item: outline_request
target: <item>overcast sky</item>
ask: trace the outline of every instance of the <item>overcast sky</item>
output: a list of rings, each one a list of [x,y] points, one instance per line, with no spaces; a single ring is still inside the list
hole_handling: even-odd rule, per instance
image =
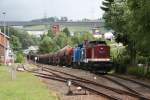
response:
[[[59,16],[57,17],[65,16],[69,18],[69,19],[73,19],[75,20],[84,18],[88,18],[93,19],[102,17],[103,12],[100,8],[100,7],[102,0],[0,0],[0,20],[3,20],[3,17],[2,12],[5,11],[6,13],[6,20],[12,21],[16,20],[21,21],[25,21],[34,19],[39,18],[43,18],[45,14],[47,17],[52,16]]]

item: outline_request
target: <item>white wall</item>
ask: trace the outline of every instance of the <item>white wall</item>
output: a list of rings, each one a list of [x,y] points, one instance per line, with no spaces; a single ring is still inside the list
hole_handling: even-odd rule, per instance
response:
[[[45,33],[45,31],[27,31],[28,34],[37,36],[38,37],[39,37]]]

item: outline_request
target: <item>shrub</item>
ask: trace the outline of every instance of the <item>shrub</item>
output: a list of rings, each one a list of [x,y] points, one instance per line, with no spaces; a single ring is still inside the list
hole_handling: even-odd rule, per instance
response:
[[[136,59],[139,64],[145,64],[146,60],[146,57],[140,56],[139,55]]]
[[[135,75],[139,77],[144,77],[145,75],[145,71],[144,67],[129,67],[128,69],[128,73],[132,75]]]
[[[25,58],[23,53],[22,52],[18,52],[16,55],[16,61],[14,62],[19,63],[24,63],[25,62]]]
[[[150,79],[150,66],[146,74],[146,77]]]
[[[119,55],[118,57],[114,58],[113,59],[115,70],[116,73],[126,73],[127,71],[127,66],[130,62],[130,57],[128,55],[126,56]]]
[[[150,79],[150,72],[148,72],[147,74],[146,72],[146,77]]]

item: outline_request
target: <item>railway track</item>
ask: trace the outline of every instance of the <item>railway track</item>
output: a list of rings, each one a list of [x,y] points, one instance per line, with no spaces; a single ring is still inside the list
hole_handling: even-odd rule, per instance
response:
[[[38,64],[37,67],[38,65],[40,70],[41,69],[46,72],[51,73],[49,74],[37,73],[37,70],[33,71],[29,71],[32,72],[33,72],[37,74],[37,76],[39,76],[45,78],[51,79],[59,81],[64,82],[66,83],[68,80],[72,80],[73,85],[82,87],[83,88],[91,92],[105,97],[109,99],[116,100],[131,100],[129,99],[138,100],[150,100],[150,98],[140,93],[133,89],[128,87],[121,84],[121,86],[127,89],[129,91],[126,91],[118,89],[103,85],[87,79],[79,77],[75,75],[58,70],[51,68],[50,67],[46,65],[42,65]],[[115,81],[110,80],[113,82]],[[117,84],[119,83],[114,82]],[[103,78],[105,78],[104,76]],[[108,79],[107,77],[106,79]]]
[[[102,77],[111,81],[117,84],[122,86],[130,91],[140,95],[143,95],[145,97],[150,98],[150,94],[149,95],[145,94],[143,90],[142,92],[139,88],[142,88],[142,90],[146,89],[144,90],[149,91],[149,94],[150,92],[150,86],[138,81],[131,79],[122,77],[115,75],[106,75],[104,76],[99,76]],[[129,84],[124,84],[127,83]]]
[[[39,70],[27,70],[23,65],[23,69],[27,71],[28,72],[34,73],[36,76],[40,77],[54,80],[66,83],[66,82],[70,79],[72,78],[66,78],[54,73],[52,73],[54,75],[45,74],[37,72]],[[117,98],[109,95],[100,91],[98,91],[95,89],[91,88],[87,86],[84,85],[86,84],[81,84],[81,80],[79,83],[76,79],[76,82],[74,79],[71,80],[73,80],[75,81],[71,81],[74,83],[71,83],[75,86],[80,86],[85,89],[92,93],[99,95],[100,95],[111,100],[121,100]],[[52,72],[48,72],[50,73]]]
[[[148,84],[143,83],[143,82],[132,79],[130,79],[126,77],[119,76],[114,74],[108,74],[111,76],[119,78],[125,80],[130,81],[137,84],[141,85],[150,89],[150,85]]]
[[[132,92],[129,92],[125,91],[118,89],[117,89],[110,87],[100,84],[97,83],[89,80],[87,79],[82,78],[68,73],[52,69],[48,67],[44,67],[44,71],[48,71],[48,72],[53,74],[54,75],[58,77],[59,76],[61,78],[65,78],[67,77],[66,81],[67,80],[73,80],[73,82],[75,82],[81,85],[82,83],[82,87],[85,86],[86,86],[86,84],[90,84],[89,86],[87,85],[87,88],[91,87],[95,87],[92,89],[96,89],[96,92],[99,87],[104,88],[100,91],[104,90],[106,90],[102,92],[104,93],[105,91],[107,94],[108,90],[112,92],[113,93],[108,93],[113,97],[117,98],[118,99],[122,99],[121,96],[124,95],[129,95],[127,96],[131,97],[141,100],[150,100],[149,98],[136,91],[135,91],[132,89],[128,87],[125,87],[126,89],[130,91]],[[114,94],[117,93],[117,96],[115,95],[114,96],[112,95],[113,94]],[[40,67],[42,66],[37,65]],[[62,77],[63,76],[65,77]],[[122,86],[124,87],[123,85]]]
[[[81,82],[76,81],[72,80],[72,84],[75,86],[79,86],[82,87],[82,88],[87,90],[93,94],[101,95],[102,96],[109,99],[114,100],[121,100],[115,97],[113,97],[102,92],[103,91],[98,91],[90,87],[86,86],[88,84],[84,84]],[[62,82],[67,83],[68,79],[65,78],[65,79],[61,77],[57,77],[46,75],[35,75],[37,76],[49,79],[56,80]]]

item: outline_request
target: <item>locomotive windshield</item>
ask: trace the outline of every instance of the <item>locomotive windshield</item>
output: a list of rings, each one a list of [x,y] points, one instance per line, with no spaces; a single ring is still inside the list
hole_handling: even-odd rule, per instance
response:
[[[107,45],[105,41],[90,41],[89,44],[96,45],[100,44]]]

